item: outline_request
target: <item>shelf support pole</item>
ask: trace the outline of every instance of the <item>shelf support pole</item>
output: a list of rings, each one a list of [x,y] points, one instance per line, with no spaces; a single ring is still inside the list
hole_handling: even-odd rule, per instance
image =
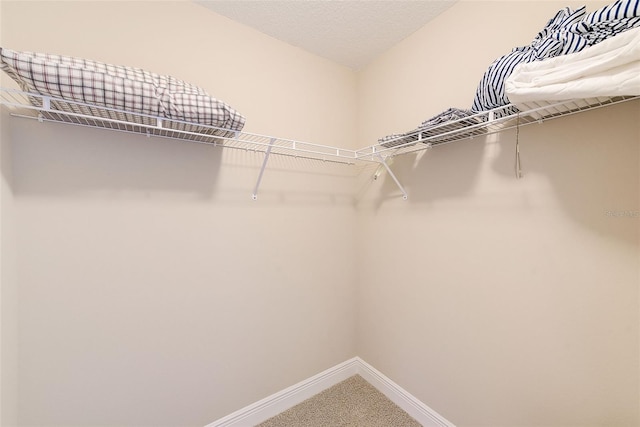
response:
[[[257,200],[257,195],[259,187],[261,183],[265,168],[267,163],[273,146],[275,142],[275,138],[271,138],[269,145],[265,153],[265,157],[259,173],[257,181],[252,194],[252,198],[254,201]]]
[[[402,186],[397,178],[390,168],[386,161],[382,156],[378,154],[378,155],[375,156],[379,159],[379,162],[383,165],[387,172],[391,177],[402,193],[403,195],[403,200],[407,200],[408,196],[403,186]]]
[[[515,168],[516,178],[519,179],[523,177],[522,171],[522,167],[520,157],[520,145],[519,141],[520,121],[520,115],[519,111],[517,115],[516,130],[516,143],[515,164]]]

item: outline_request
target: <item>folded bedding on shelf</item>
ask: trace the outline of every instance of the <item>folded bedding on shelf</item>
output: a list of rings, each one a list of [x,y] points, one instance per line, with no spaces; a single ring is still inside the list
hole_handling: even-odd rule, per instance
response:
[[[587,15],[585,6],[575,10],[568,8],[561,9],[546,25],[529,46],[515,47],[510,53],[500,57],[492,63],[484,74],[478,86],[472,107],[472,111],[484,111],[510,104],[505,92],[505,81],[519,64],[526,64],[579,52],[586,48],[597,44],[633,28],[640,26],[640,0],[618,0]],[[508,113],[517,112],[515,108]]]
[[[426,121],[419,127],[408,132],[389,135],[379,139],[377,143],[386,148],[400,148],[422,142],[435,144],[480,134],[484,132],[480,124],[487,120],[490,114],[493,119],[506,118],[524,109],[537,108],[539,104],[529,105],[524,100],[565,101],[576,98],[586,98],[580,104],[599,102],[596,98],[600,96],[636,95],[640,89],[638,63],[639,53],[636,49],[633,34],[637,34],[640,27],[640,0],[617,0],[612,3],[588,14],[585,5],[575,10],[568,7],[559,10],[546,24],[529,45],[514,48],[511,52],[495,60],[484,73],[479,84],[470,110],[449,109]],[[616,51],[595,59],[589,57],[596,53],[610,51],[615,44]],[[592,50],[607,41],[617,40],[597,50]],[[573,56],[588,51],[584,56]],[[513,75],[508,85],[506,80]],[[635,45],[625,47],[626,43]]]
[[[422,122],[420,126],[415,129],[405,133],[399,134],[392,134],[379,139],[378,143],[387,148],[396,147],[422,141],[426,143],[436,144],[452,140],[454,136],[459,136],[459,130],[467,128],[482,123],[484,120],[471,110],[455,108],[450,108]]]
[[[477,112],[490,110],[509,104],[504,92],[504,81],[510,75],[517,64],[535,61],[579,50],[586,45],[586,42],[567,31],[568,27],[582,20],[586,14],[586,7],[583,6],[575,10],[568,7],[561,9],[552,17],[529,45],[512,48],[511,52],[498,58],[487,68],[478,85],[471,109]]]
[[[633,28],[574,54],[556,57],[541,61],[518,65],[505,83],[506,94],[510,102],[521,110],[533,108],[545,104],[572,99],[640,95],[640,28]]]
[[[16,51],[0,47],[0,68],[16,81],[23,91],[61,99],[68,102],[52,100],[52,108],[70,113],[99,117],[107,119],[133,121],[144,124],[154,124],[154,120],[137,114],[193,123],[205,126],[196,126],[173,122],[164,124],[173,129],[228,137],[243,128],[246,118],[225,103],[212,97],[203,89],[170,76],[156,74],[137,68],[108,64],[90,60],[58,55]],[[30,101],[35,104],[42,102],[39,98],[31,97]]]

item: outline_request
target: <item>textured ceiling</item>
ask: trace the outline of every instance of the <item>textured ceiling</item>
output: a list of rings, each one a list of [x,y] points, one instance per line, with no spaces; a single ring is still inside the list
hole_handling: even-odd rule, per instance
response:
[[[194,0],[199,4],[233,20],[254,28],[261,32],[310,52],[357,70],[368,64],[372,59],[408,36],[454,4],[455,0],[267,0]]]

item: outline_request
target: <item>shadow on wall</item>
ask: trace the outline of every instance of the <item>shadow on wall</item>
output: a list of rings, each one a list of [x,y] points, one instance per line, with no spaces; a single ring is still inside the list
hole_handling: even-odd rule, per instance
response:
[[[6,125],[11,118],[6,109],[0,107],[0,172],[4,180],[8,185],[9,192],[13,189],[12,163],[11,160],[11,147],[8,132],[9,127]]]
[[[638,227],[630,227],[630,220],[636,225],[640,219],[640,196],[639,159],[640,123],[637,119],[640,108],[640,102],[633,101],[521,127],[519,134],[521,160],[523,177],[519,181],[515,175],[515,152],[516,130],[512,129],[496,134],[434,147],[416,154],[403,155],[395,159],[391,168],[409,195],[408,203],[417,204],[470,197],[475,193],[479,197],[497,197],[509,200],[529,212],[539,209],[541,214],[557,206],[577,224],[599,234],[637,245]],[[388,174],[383,173],[378,195],[371,201],[376,212],[387,201],[401,198],[401,192]],[[549,187],[554,194],[548,194]]]
[[[429,149],[410,154],[399,156],[394,159],[391,169],[405,189],[409,195],[408,201],[412,203],[430,203],[442,199],[463,197],[469,193],[475,185],[482,160],[486,141],[486,136],[433,147]],[[380,191],[380,195],[375,202],[376,211],[386,200],[401,197],[401,192],[391,176],[385,172],[380,176],[384,179]]]
[[[95,195],[102,197],[122,197],[138,199],[164,198],[208,201],[214,198],[233,204],[245,204],[253,201],[251,197],[265,157],[264,153],[161,138],[127,134],[119,132],[53,123],[42,124],[32,120],[10,118],[11,122],[9,139],[12,146],[13,189],[16,195],[56,196]],[[353,206],[355,202],[353,194],[352,181],[356,171],[354,166],[320,162],[272,155],[269,159],[258,192],[258,199],[261,205],[280,205],[284,203],[307,206]]]
[[[189,193],[201,199],[209,199],[213,194],[220,167],[222,150],[202,144],[180,142],[167,139],[126,134],[105,130],[97,130],[61,124],[41,123],[24,119],[12,119],[11,132],[14,178],[14,190],[17,195],[46,195],[61,196],[102,191],[117,194],[127,192],[137,194],[155,191]]]
[[[576,223],[598,234],[637,245],[637,224],[640,219],[640,174],[639,161],[640,123],[638,119],[640,104],[637,100],[523,127],[520,131],[520,151],[523,167],[523,180],[544,176],[552,187],[559,204]],[[492,169],[500,174],[513,176],[513,151],[508,151],[496,159]]]
[[[634,101],[522,127],[519,134],[523,181],[542,176],[548,181],[560,206],[576,223],[601,235],[637,244],[637,233],[630,233],[629,222],[637,224],[640,219],[639,157],[640,125],[637,119],[640,106],[639,101]],[[492,166],[494,171],[501,175],[514,177],[514,149],[501,150],[499,157],[495,158]],[[501,134],[502,143],[516,140],[515,129]]]

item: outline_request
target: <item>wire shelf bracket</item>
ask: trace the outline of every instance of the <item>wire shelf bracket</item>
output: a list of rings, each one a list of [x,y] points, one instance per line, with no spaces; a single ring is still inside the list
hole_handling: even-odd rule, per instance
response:
[[[386,160],[381,155],[377,155],[378,160],[381,166],[385,169],[388,174],[393,180],[401,192],[403,196],[403,200],[407,200],[408,199],[408,195],[405,189],[399,181],[398,179],[391,169]],[[379,173],[376,174],[379,175]]]
[[[258,199],[257,195],[259,187],[261,183],[266,166],[272,149],[275,142],[275,138],[272,138],[268,148],[267,148],[263,162],[258,176],[257,181],[252,194],[252,198],[254,201]]]

